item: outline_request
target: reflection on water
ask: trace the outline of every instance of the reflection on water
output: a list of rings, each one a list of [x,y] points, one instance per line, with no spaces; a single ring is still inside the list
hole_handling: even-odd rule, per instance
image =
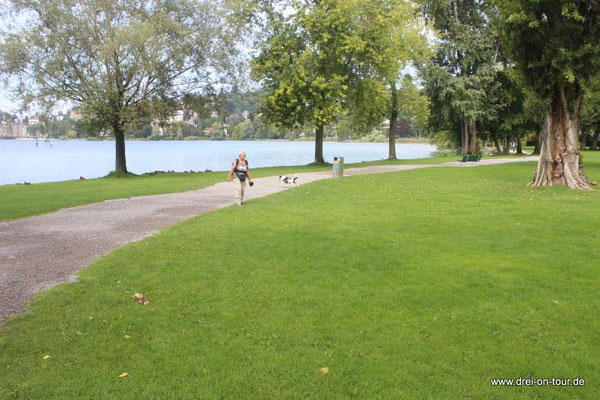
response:
[[[157,170],[192,171],[202,171],[206,170],[221,171],[227,170],[240,151],[244,150],[252,167],[259,167],[283,165],[304,165],[314,161],[314,142],[259,141],[130,141],[126,143],[127,166],[129,171],[137,174]],[[113,141],[59,141],[53,140],[49,142],[30,140],[0,140],[0,184],[9,184],[26,181],[33,183],[77,179],[81,176],[89,179],[104,176],[114,169],[115,151]],[[324,142],[324,156],[326,161],[332,162],[334,156],[344,156],[347,163],[385,159],[388,153],[388,143],[354,143]],[[427,157],[436,150],[435,146],[424,144],[397,144],[396,149],[398,158],[406,159]]]

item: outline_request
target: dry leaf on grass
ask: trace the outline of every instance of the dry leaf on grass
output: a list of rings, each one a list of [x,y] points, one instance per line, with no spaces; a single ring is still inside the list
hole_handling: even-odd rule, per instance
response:
[[[43,357],[43,360],[47,360],[51,358],[49,357],[51,356],[47,355]]]
[[[149,302],[142,293],[136,293],[132,295],[132,299],[133,298],[140,304],[144,305],[148,305],[149,303]]]
[[[329,373],[329,369],[328,367],[324,367],[319,370],[324,374],[328,374]]]
[[[129,374],[125,372],[125,373],[120,374],[119,377],[120,378],[126,378],[128,375]]]

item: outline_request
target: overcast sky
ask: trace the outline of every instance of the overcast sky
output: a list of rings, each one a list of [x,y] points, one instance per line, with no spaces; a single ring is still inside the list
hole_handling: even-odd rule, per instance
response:
[[[7,94],[6,89],[0,81],[0,110],[10,112],[14,112],[17,108],[13,102],[9,99]],[[2,14],[0,14],[0,30],[6,27],[8,22]],[[0,13],[3,8],[7,6],[8,0],[0,0]]]
[[[11,112],[14,111],[14,105],[7,99],[2,95],[0,93],[0,110],[5,111]]]

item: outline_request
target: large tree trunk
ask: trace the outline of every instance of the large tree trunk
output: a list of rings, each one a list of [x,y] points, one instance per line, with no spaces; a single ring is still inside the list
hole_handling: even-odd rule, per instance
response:
[[[521,138],[519,137],[517,137],[515,138],[516,142],[516,154],[521,155],[523,155],[523,151]]]
[[[115,49],[114,55],[115,65],[115,86],[117,95],[113,104],[112,126],[115,137],[115,149],[116,153],[115,162],[115,172],[122,173],[127,173],[125,150],[125,130],[122,121],[122,117],[125,111],[124,104],[124,92],[118,55]]]
[[[462,155],[470,155],[478,153],[479,148],[477,140],[477,128],[475,122],[461,121],[461,126]]]
[[[510,139],[509,137],[505,137],[503,140],[503,148],[502,153],[503,155],[507,155],[509,152],[509,147]]]
[[[541,155],[532,185],[537,186],[564,186],[574,189],[591,189],[592,183],[584,173],[581,155],[578,149],[579,145],[580,121],[579,112],[581,108],[582,95],[581,91],[574,102],[573,112],[569,108],[569,102],[567,98],[567,90],[563,85],[557,92],[547,110],[544,126],[541,136]]]
[[[389,151],[388,160],[396,160],[396,142],[395,138],[396,132],[396,120],[391,118],[390,123],[389,132],[388,143]]]
[[[391,160],[396,160],[396,143],[395,139],[396,135],[396,129],[398,118],[399,111],[398,110],[398,104],[397,91],[394,82],[391,87],[391,107],[390,122],[388,136],[388,146],[389,144],[388,159]]]
[[[125,154],[125,138],[124,131],[120,124],[116,123],[113,127],[114,132],[115,136],[115,146],[116,154],[115,171],[118,172],[127,173],[126,159]]]
[[[477,129],[476,122],[472,122],[468,124],[469,149],[469,155],[478,154],[480,151],[478,142],[477,137]]]
[[[467,122],[462,120],[461,125],[461,152],[463,156],[470,154],[469,153],[469,140]]]
[[[592,151],[596,151],[598,147],[598,143],[600,134],[600,130],[597,130],[592,137],[591,149]]]
[[[324,163],[323,152],[323,146],[324,126],[322,125],[318,125],[316,129],[315,150],[315,162],[318,163]]]

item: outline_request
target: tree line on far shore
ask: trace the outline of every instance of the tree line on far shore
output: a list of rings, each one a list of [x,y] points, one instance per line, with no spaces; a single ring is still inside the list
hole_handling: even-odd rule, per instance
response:
[[[125,135],[127,139],[162,140],[263,140],[283,139],[288,140],[312,140],[313,131],[311,126],[281,127],[267,120],[261,113],[261,92],[253,91],[241,92],[234,87],[231,91],[221,90],[217,95],[207,94],[200,102],[199,95],[195,95],[194,102],[190,99],[162,115],[162,119],[140,119],[137,124],[131,124],[126,128]],[[33,137],[69,139],[96,138],[102,139],[110,137],[111,132],[107,129],[100,130],[82,116],[75,109],[60,116],[39,115],[31,119],[26,119],[28,136]],[[334,124],[325,128],[325,138],[338,140],[385,141],[387,137],[388,120],[376,125],[365,129],[355,126],[349,116],[339,115]],[[424,134],[427,115],[417,115],[408,111],[397,121],[397,136],[406,138],[419,137]]]

